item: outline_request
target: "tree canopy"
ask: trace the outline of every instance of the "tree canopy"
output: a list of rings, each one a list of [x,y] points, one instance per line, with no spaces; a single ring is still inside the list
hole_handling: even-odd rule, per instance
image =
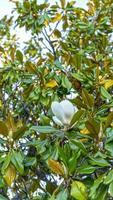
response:
[[[16,5],[11,17],[4,16],[0,21],[0,57],[1,62],[0,71],[0,199],[3,200],[94,200],[108,200],[113,199],[113,97],[113,4],[112,0],[89,0],[87,10],[77,7],[75,1],[70,1],[60,0],[51,4],[47,2],[38,5],[38,0],[24,0],[21,2],[11,0]],[[19,29],[24,28],[26,32],[31,35],[27,42],[21,45],[15,33],[12,33],[12,27]]]

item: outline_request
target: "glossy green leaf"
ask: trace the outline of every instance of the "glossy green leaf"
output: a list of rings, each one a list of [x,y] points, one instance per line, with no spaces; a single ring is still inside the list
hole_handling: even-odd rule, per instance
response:
[[[103,181],[104,176],[103,178],[103,176],[100,176],[96,179],[95,180],[92,187],[90,188],[90,192],[89,197],[93,199],[94,199],[97,193],[97,191],[100,185]]]
[[[106,199],[107,191],[107,187],[105,185],[101,185],[97,191],[97,193],[95,199],[98,200],[105,200]]]
[[[4,162],[1,169],[2,174],[6,173],[5,172],[5,171],[9,165],[11,160],[11,153],[8,153],[5,157]]]
[[[105,177],[104,182],[106,184],[107,184],[111,183],[113,180],[113,168],[112,171],[111,169]]]
[[[58,130],[53,127],[49,126],[33,126],[32,125],[31,130],[36,131],[40,133],[48,133],[46,134],[50,133],[54,133]]]
[[[75,113],[71,121],[70,126],[72,126],[77,122],[78,122],[84,113],[84,110],[80,110],[78,111],[76,112],[78,113]]]
[[[87,152],[87,151],[84,145],[80,140],[73,139],[69,141],[79,148],[85,153]]]
[[[72,158],[69,158],[68,163],[69,173],[72,174],[75,170],[76,172],[77,162],[78,158],[79,160],[80,154],[80,150],[79,152],[77,151],[78,152],[74,153],[75,154],[70,157]]]
[[[19,173],[22,175],[24,172],[23,158],[22,154],[19,152],[15,152],[17,151],[13,152],[11,159],[11,161]]]
[[[89,161],[90,163],[91,164],[95,166],[96,165],[102,167],[110,166],[111,165],[107,162],[108,161],[102,158],[93,158],[91,156]]]
[[[102,97],[104,97],[106,99],[110,100],[111,98],[111,96],[104,87],[101,87],[101,93]]]
[[[24,162],[26,167],[32,166],[36,165],[37,161],[35,157],[26,157]]]
[[[63,87],[68,89],[69,90],[72,86],[72,85],[68,78],[66,77],[68,76],[62,76],[62,85]]]
[[[78,172],[81,174],[92,174],[96,169],[96,167],[94,166],[88,165],[85,165],[81,166],[79,169],[78,167]]]
[[[64,200],[68,200],[68,193],[66,189],[63,190],[59,193],[58,194],[56,197],[56,200],[62,200],[60,199]]]

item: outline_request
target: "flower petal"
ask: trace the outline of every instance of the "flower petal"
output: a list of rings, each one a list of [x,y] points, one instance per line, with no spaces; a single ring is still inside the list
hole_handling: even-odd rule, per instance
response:
[[[64,111],[61,105],[59,104],[61,103],[59,103],[55,101],[54,101],[51,106],[52,111],[55,116],[63,123],[64,121]]]
[[[70,94],[66,95],[67,99],[71,99],[69,100],[74,99],[78,96],[78,93],[75,93],[71,92]]]
[[[57,125],[62,126],[63,126],[63,123],[55,116],[53,116],[53,120]]]
[[[70,101],[66,100],[63,100],[60,104],[64,112],[65,118],[68,122],[69,124],[69,120],[70,122],[75,112],[75,109],[73,105]]]
[[[75,105],[74,107],[74,112],[75,114],[78,110],[78,109]]]

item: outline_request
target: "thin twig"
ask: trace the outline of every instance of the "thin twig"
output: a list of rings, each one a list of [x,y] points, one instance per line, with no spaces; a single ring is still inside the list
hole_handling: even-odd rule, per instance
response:
[[[46,40],[49,44],[51,46],[52,52],[54,56],[55,60],[57,59],[56,52],[53,44],[48,34],[46,29],[44,27],[44,33],[42,30],[42,33]]]

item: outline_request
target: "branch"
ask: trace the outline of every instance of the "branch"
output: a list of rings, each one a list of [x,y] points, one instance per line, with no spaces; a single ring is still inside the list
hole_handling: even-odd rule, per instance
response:
[[[52,54],[53,53],[51,49],[47,47],[47,45],[42,41],[41,41],[43,45],[44,45],[47,50],[48,48],[48,52],[49,50]]]
[[[44,33],[42,30],[42,33],[46,40],[49,44],[51,46],[52,52],[56,61],[57,57],[55,49],[53,44],[50,38],[50,37],[47,32],[45,28],[44,29]]]

